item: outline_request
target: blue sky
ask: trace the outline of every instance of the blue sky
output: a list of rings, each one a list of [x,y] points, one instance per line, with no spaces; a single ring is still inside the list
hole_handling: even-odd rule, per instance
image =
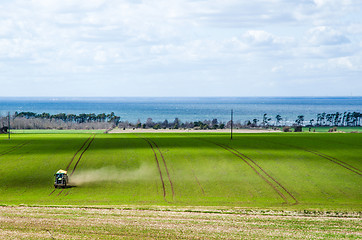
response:
[[[4,1],[0,2],[0,70],[1,96],[94,96],[98,97],[105,96],[123,97],[132,96],[339,96],[362,96],[362,1],[358,0],[204,0],[24,0]]]

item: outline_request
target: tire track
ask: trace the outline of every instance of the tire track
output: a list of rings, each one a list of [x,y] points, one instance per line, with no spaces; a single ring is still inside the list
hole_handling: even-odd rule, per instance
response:
[[[60,196],[61,194],[64,190],[64,188],[62,188],[58,193],[56,196]],[[55,189],[47,196],[51,196],[57,189]]]
[[[26,143],[22,143],[12,147],[11,148],[4,151],[0,153],[0,156],[2,156],[14,151],[24,146],[30,142],[24,142]]]
[[[242,153],[241,153],[237,150],[229,146],[228,147],[237,153],[250,161],[256,166],[266,175],[275,183],[283,189],[295,202],[295,204],[298,204],[298,200],[281,184],[274,178],[263,169],[262,167],[249,157]]]
[[[348,170],[353,172],[361,176],[362,176],[361,172],[362,171],[345,162],[334,157],[330,156],[326,154],[311,150],[300,148],[300,149],[313,154],[319,156],[328,160],[345,168]]]
[[[71,176],[73,175],[76,169],[76,168],[78,165],[83,155],[89,148],[91,144],[94,140],[96,135],[94,134],[92,138],[89,142],[87,146],[80,155],[75,165],[74,166],[74,167],[71,174],[69,175]]]
[[[65,189],[66,188],[64,188],[60,189],[60,190],[56,196],[60,196],[63,192]],[[64,196],[67,196],[70,192],[71,189],[69,189],[65,194]],[[51,196],[57,189],[55,189],[47,196]]]
[[[260,177],[270,186],[271,186],[276,193],[283,199],[285,204],[289,204],[288,199],[286,196],[287,195],[294,200],[295,203],[291,203],[294,205],[298,204],[299,202],[287,189],[274,178],[269,174],[258,164],[253,160],[232,147],[217,143],[204,139],[200,138],[196,138],[196,139],[210,143],[214,144],[228,151],[242,160]],[[286,195],[281,192],[278,188],[278,185],[286,194]],[[265,176],[260,172],[264,173],[267,176]],[[257,167],[255,167],[250,163],[252,163]],[[256,169],[259,168],[261,172]],[[249,160],[250,162],[246,161]]]
[[[175,194],[172,181],[170,176],[166,162],[164,157],[160,149],[156,143],[156,142],[151,139],[147,139],[154,144],[158,151],[159,152],[164,164],[166,171],[169,181],[172,193],[172,198],[174,198],[174,194]]]
[[[259,139],[259,141],[261,141],[274,144],[276,145],[280,145],[285,146],[296,149],[299,149],[306,152],[311,153],[318,156],[330,161],[346,169],[359,175],[360,176],[362,176],[361,172],[362,171],[357,168],[343,161],[336,158],[323,153],[321,153],[317,151],[304,148],[293,145],[282,143],[277,143],[269,141],[264,141]]]
[[[56,190],[56,187],[55,189],[47,196],[51,196]]]
[[[68,171],[73,161],[77,155],[83,148],[90,139],[92,135],[91,134],[87,140],[86,138],[86,140],[83,144],[74,155],[69,163],[66,168],[66,171]]]
[[[205,194],[205,193],[204,189],[199,181],[199,180],[194,172],[193,168],[192,171],[192,172],[195,179],[203,194],[204,196]]]
[[[145,138],[141,138],[148,143],[152,150],[153,151],[156,163],[158,169],[161,182],[162,183],[163,193],[164,200],[167,201],[166,198],[166,191],[164,182],[160,166],[157,156],[156,151],[155,151],[153,146],[149,140]]]
[[[315,151],[315,152],[325,156],[327,157],[335,160],[341,162],[347,166],[349,166],[351,168],[355,169],[355,170],[360,172],[362,171],[357,168],[345,162],[343,162],[343,161],[336,158],[332,156],[330,156],[326,154]]]
[[[66,197],[70,192],[71,189],[69,189],[65,194]]]
[[[61,190],[57,195],[58,197],[64,190],[64,188],[62,189]]]
[[[245,162],[255,173],[265,181],[268,185],[272,187],[277,194],[283,199],[286,204],[288,203],[288,200],[286,196],[280,191],[279,191],[277,187],[264,176],[254,167],[246,160],[241,156],[228,147],[217,143],[213,143],[216,145],[228,151],[236,156]]]

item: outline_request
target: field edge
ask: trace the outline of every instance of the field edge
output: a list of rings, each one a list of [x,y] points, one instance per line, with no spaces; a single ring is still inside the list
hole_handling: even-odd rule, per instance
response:
[[[310,208],[298,210],[294,209],[278,209],[238,207],[217,206],[213,207],[199,206],[192,206],[182,207],[176,206],[140,205],[69,205],[48,205],[26,204],[16,204],[12,205],[4,204],[0,204],[0,213],[2,208],[14,208],[18,207],[47,209],[45,208],[60,209],[84,209],[113,210],[119,210],[126,211],[130,210],[135,211],[152,211],[156,212],[195,213],[229,214],[244,215],[255,215],[278,216],[287,216],[310,217],[331,217],[358,218],[362,218],[362,211],[351,211],[338,209],[328,210],[323,210]]]

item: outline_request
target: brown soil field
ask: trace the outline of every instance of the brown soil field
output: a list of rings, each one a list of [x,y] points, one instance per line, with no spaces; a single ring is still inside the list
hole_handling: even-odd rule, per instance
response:
[[[0,208],[0,239],[7,239],[284,239],[339,239],[348,238],[357,239],[362,237],[360,215],[355,215],[332,217],[327,214],[309,216],[298,213],[257,212],[241,213],[234,212],[222,213],[222,211],[200,211],[165,209],[147,209],[91,208],[51,207],[15,207],[5,206]]]

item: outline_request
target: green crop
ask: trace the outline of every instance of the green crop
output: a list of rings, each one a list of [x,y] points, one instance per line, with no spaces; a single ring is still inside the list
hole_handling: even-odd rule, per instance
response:
[[[153,133],[95,134],[91,133],[43,134],[19,134],[13,134],[11,141],[4,135],[0,136],[0,205],[90,205],[185,206],[207,206],[237,208],[286,209],[301,210],[305,209],[361,211],[362,187],[361,176],[362,134],[332,133],[281,133],[235,134],[232,142],[226,133]],[[60,169],[66,169],[69,164],[68,174],[75,173],[70,177],[73,188],[53,190],[54,173]]]

